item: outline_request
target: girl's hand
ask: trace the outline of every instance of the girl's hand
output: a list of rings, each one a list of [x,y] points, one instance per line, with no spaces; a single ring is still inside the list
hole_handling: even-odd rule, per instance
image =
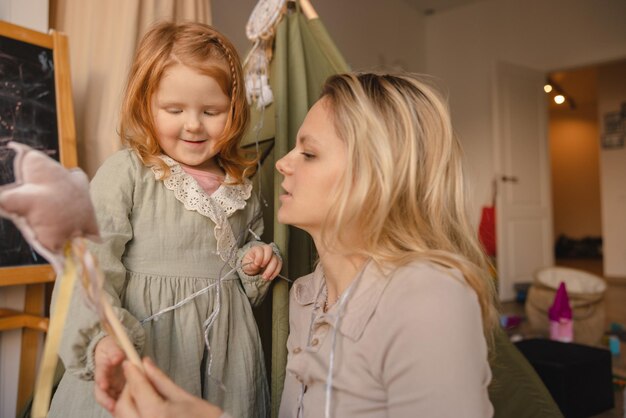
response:
[[[219,408],[186,392],[172,381],[148,359],[143,360],[145,375],[136,367],[126,360],[123,366],[127,383],[117,403],[113,414],[117,418],[217,418],[222,416],[223,411]]]
[[[242,269],[244,273],[250,276],[258,275],[263,270],[263,279],[268,280],[272,280],[279,274],[282,267],[282,260],[274,254],[271,246],[267,244],[262,244],[264,245],[252,246],[244,256],[242,260]]]
[[[114,411],[116,401],[123,389],[125,384],[125,380],[122,368],[122,364],[126,355],[111,336],[106,336],[99,341],[96,346],[94,355],[95,367],[95,379],[94,392],[96,401],[103,407],[110,412]]]

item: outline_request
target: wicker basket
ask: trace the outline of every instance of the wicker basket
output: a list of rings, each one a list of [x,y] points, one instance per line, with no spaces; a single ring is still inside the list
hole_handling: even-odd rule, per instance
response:
[[[605,325],[605,311],[604,296],[606,289],[606,282],[601,278],[593,274],[579,270],[561,267],[549,267],[541,270],[536,273],[526,299],[525,309],[531,328],[535,331],[545,335],[549,335],[549,324],[548,311],[554,300],[559,284],[565,282],[573,314],[574,330],[574,342],[591,345],[598,345],[604,333]]]

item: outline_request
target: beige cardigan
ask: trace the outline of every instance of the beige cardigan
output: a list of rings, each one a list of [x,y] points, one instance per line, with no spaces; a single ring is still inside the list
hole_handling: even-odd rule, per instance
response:
[[[331,417],[429,417],[452,417],[479,418],[490,417],[494,414],[487,390],[491,376],[479,305],[475,292],[465,282],[458,271],[422,262],[415,262],[385,275],[370,261],[347,302],[337,335],[331,410]],[[333,306],[327,314],[315,307],[323,305],[323,292],[319,291],[323,283],[323,270],[319,265],[315,272],[296,281],[290,293],[290,329],[287,370],[279,417],[287,418],[297,417],[303,388],[303,417],[323,417],[326,397],[325,388],[334,329],[332,325],[338,306]],[[312,314],[316,317],[311,328]]]

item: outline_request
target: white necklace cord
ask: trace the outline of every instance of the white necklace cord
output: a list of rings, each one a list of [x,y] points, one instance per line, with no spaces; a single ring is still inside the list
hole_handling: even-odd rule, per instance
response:
[[[336,304],[338,304],[337,313],[332,315],[326,314],[334,319],[334,321],[331,339],[331,349],[329,357],[329,366],[327,374],[325,390],[325,418],[331,418],[332,393],[333,375],[337,336],[338,332],[346,305],[352,293],[360,281],[369,262],[369,259],[364,265],[356,278],[343,293]],[[316,313],[321,307],[319,304],[319,299],[326,285],[325,280],[323,280],[317,293],[316,300],[311,316],[307,340],[307,347],[311,345],[313,327],[316,317]],[[299,401],[298,418],[303,417],[304,409],[304,401],[305,385],[302,381]]]
[[[325,414],[325,418],[330,418],[331,416],[332,390],[336,343],[337,336],[347,301],[351,294],[353,292],[361,278],[367,264],[366,263],[357,277],[340,298],[338,302],[338,307],[334,325],[331,343],[331,349],[329,361],[329,368],[326,381]]]
[[[313,309],[311,313],[311,317],[309,325],[307,340],[307,346],[310,346],[312,337],[312,331],[314,323],[316,317],[316,313],[321,307],[319,303],[320,296],[325,288],[325,283],[324,278],[317,292]],[[298,410],[298,414],[297,418],[302,418],[304,413],[304,401],[303,401],[305,390],[305,385],[302,381],[300,395],[298,401],[299,405]]]

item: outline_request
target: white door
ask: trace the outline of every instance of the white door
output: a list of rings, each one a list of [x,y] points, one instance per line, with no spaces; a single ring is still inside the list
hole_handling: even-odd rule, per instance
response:
[[[502,301],[511,300],[515,298],[514,283],[532,281],[534,272],[540,268],[554,264],[549,154],[547,134],[547,100],[543,89],[545,74],[538,71],[499,61],[496,65],[494,89],[494,141],[495,172],[498,188],[496,207],[497,260],[499,296]]]

